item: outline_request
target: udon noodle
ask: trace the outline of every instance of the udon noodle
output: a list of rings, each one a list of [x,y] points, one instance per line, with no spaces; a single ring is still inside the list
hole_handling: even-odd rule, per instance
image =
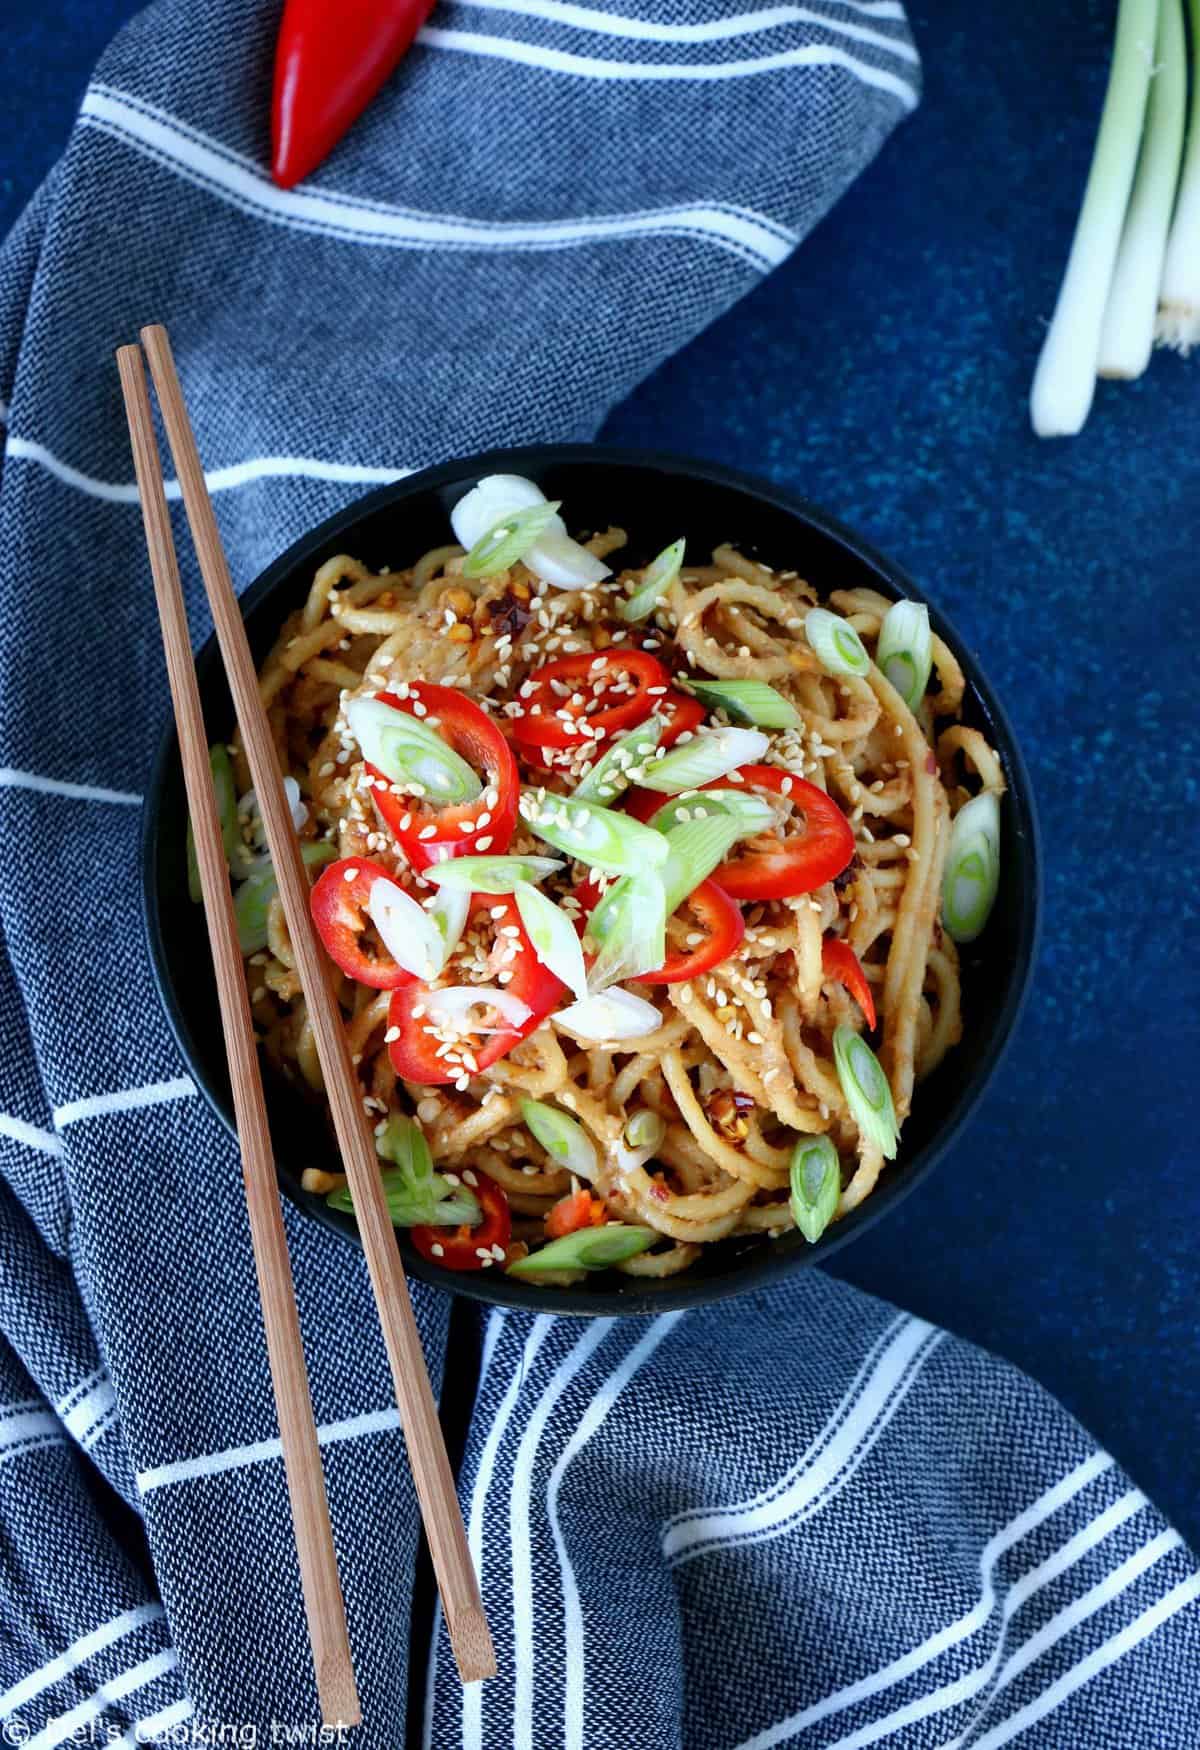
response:
[[[593,1190],[613,1220],[649,1226],[662,1240],[618,1267],[629,1275],[661,1277],[687,1268],[703,1246],[745,1233],[776,1236],[794,1225],[788,1198],[789,1160],[798,1135],[827,1133],[843,1163],[838,1217],[868,1198],[884,1165],[879,1147],[860,1134],[836,1074],[830,1040],[840,1022],[863,1027],[856,1000],[822,971],[822,943],[841,937],[860,960],[879,1010],[879,1053],[901,1123],[921,1082],[961,1037],[959,958],[938,917],[950,819],[976,789],[1004,790],[999,760],[981,734],[959,722],[965,679],[951,650],[933,638],[934,684],[914,714],[874,662],[864,678],[826,673],[802,633],[818,591],[793,570],[773,571],[730,546],[718,547],[708,564],[686,564],[653,618],[631,628],[614,611],[640,575],[629,571],[588,589],[549,589],[521,564],[480,582],[464,577],[462,548],[446,544],[401,570],[373,572],[348,555],[321,565],[303,606],[283,624],[259,677],[283,770],[296,778],[309,813],[302,832],[410,879],[401,849],[378,816],[344,713],[348,700],[422,680],[460,689],[501,724],[532,670],[561,653],[647,647],[679,677],[765,680],[795,706],[803,726],[772,734],[765,762],[828,791],[852,825],[856,854],[845,871],[813,892],[747,905],[742,942],[725,962],[692,982],[635,986],[660,1012],[657,1030],[641,1038],[583,1046],[551,1016],[492,1067],[437,1088],[398,1080],[387,1046],[389,995],[339,975],[337,987],[368,1111],[415,1115],[441,1168],[489,1178],[507,1194],[517,1251],[542,1243],[546,1213],[573,1188],[571,1180],[522,1122],[521,1099],[549,1101],[573,1116],[597,1144]],[[319,1094],[321,1075],[278,899],[269,910],[267,945],[247,962],[254,1018],[266,1056]],[[873,650],[889,601],[869,588],[834,589],[827,600]],[[621,1143],[632,1115],[647,1107],[666,1125],[654,1158],[640,1161]],[[532,770],[517,748],[522,779],[569,793],[590,750]],[[488,944],[466,947],[454,975],[459,982],[487,977]],[[621,554],[626,536],[614,527],[587,543],[599,557]],[[682,911],[668,925],[669,943],[698,939]],[[519,820],[511,853],[545,850]],[[561,900],[585,872],[568,869],[546,891]],[[328,1191],[338,1177],[310,1170],[309,1187]],[[232,750],[240,790],[250,781],[237,743]]]

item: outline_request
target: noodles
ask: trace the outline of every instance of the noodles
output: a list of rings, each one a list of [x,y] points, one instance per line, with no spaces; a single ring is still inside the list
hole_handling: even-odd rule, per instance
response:
[[[310,814],[303,833],[332,841],[342,858],[370,858],[419,897],[431,895],[390,830],[345,719],[349,697],[433,683],[480,704],[517,753],[521,780],[569,794],[598,751],[586,738],[531,750],[512,733],[533,673],[557,657],[649,650],[686,685],[688,675],[767,681],[795,707],[801,725],[771,733],[765,764],[827,793],[846,814],[855,842],[850,865],[806,891],[743,900],[740,928],[726,957],[692,978],[635,985],[659,1010],[662,1025],[646,1037],[584,1045],[560,1027],[553,1009],[531,1019],[529,1035],[482,1069],[469,1051],[455,1079],[434,1087],[398,1073],[390,1055],[392,994],[340,977],[337,988],[368,1111],[415,1115],[441,1168],[499,1186],[516,1221],[509,1260],[542,1243],[544,1217],[583,1184],[611,1221],[650,1227],[661,1242],[617,1266],[635,1279],[663,1278],[693,1265],[703,1247],[736,1234],[776,1235],[795,1224],[787,1201],[789,1157],[799,1136],[829,1134],[842,1160],[841,1216],[868,1197],[885,1165],[878,1145],[859,1136],[834,1065],[831,1038],[839,1023],[861,1028],[868,992],[878,1008],[879,1052],[900,1120],[909,1110],[917,1081],[934,1070],[962,1034],[958,954],[939,926],[941,882],[952,817],[976,789],[1003,790],[1001,764],[981,733],[956,721],[965,687],[955,656],[934,637],[935,688],[913,712],[873,663],[865,676],[827,674],[803,636],[804,616],[819,598],[809,583],[720,547],[710,565],[685,566],[650,620],[630,629],[617,612],[637,573],[584,589],[547,590],[521,563],[490,579],[464,579],[460,546],[433,548],[406,571],[374,573],[344,554],[320,567],[303,607],[286,622],[259,678],[284,767],[297,778]],[[279,1066],[319,1092],[321,1076],[278,902],[268,913],[267,946],[247,967],[262,1048]],[[546,1102],[573,1118],[596,1148],[596,1165],[571,1174],[525,1128],[522,1101]],[[462,938],[443,982],[486,986],[507,964],[499,926],[484,919]],[[872,650],[889,603],[873,590],[837,590],[828,598]],[[830,940],[846,943],[861,963],[857,996],[834,979],[825,962]],[[682,910],[668,927],[669,951],[683,954],[703,938]],[[548,897],[564,902],[587,872],[567,866],[545,884]],[[660,1138],[651,1153],[624,1140],[637,1113]],[[618,553],[626,537],[613,528],[588,543],[597,557]],[[519,821],[509,851],[522,855],[544,849]],[[778,799],[782,833],[796,801],[785,784]],[[781,842],[771,833],[745,847],[750,859]],[[499,808],[493,788],[479,806]]]

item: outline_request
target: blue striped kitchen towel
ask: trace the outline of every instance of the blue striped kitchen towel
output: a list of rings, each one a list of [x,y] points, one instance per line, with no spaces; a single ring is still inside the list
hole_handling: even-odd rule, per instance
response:
[[[896,1],[625,0],[613,11],[555,0],[446,0],[386,93],[310,183],[285,195],[263,175],[274,6],[255,0],[161,0],[129,25],[102,61],[65,155],[0,254],[0,384],[8,431],[0,490],[0,1738],[11,1744],[320,1742],[236,1154],[186,1076],[152,990],[137,901],[138,799],[168,703],[111,349],[151,318],[169,322],[235,575],[242,581],[363,487],[434,460],[510,442],[589,437],[614,402],[795,247],[917,99],[918,62]],[[817,1274],[733,1305],[641,1323],[492,1315],[466,1444],[462,1496],[502,1665],[494,1683],[461,1693],[441,1637],[408,1668],[416,1512],[361,1258],[289,1210],[287,1217],[366,1721],[363,1750],[401,1750],[421,1687],[428,1744],[588,1750],[876,1745],[1195,1746],[1200,1576],[1176,1534],[1056,1405],[1008,1367]],[[436,1381],[456,1379],[445,1296],[418,1291],[418,1318]]]

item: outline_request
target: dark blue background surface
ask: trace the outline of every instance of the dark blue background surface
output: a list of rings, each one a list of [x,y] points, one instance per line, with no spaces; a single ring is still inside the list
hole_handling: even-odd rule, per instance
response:
[[[1005,1067],[964,1140],[931,1181],[837,1261],[835,1272],[997,1350],[1027,1368],[1084,1420],[1196,1544],[1200,1544],[1197,1305],[1200,1164],[1197,1147],[1196,807],[1197,535],[1200,530],[1200,362],[1159,355],[1140,384],[1102,387],[1087,431],[1072,442],[1038,443],[1027,428],[1027,387],[1066,253],[1103,91],[1113,6],[1057,0],[996,10],[965,0],[918,0],[909,7],[926,66],[924,105],[797,256],[653,379],[608,422],[608,439],[699,453],[787,482],[858,528],[922,580],[980,654],[1023,739],[1041,809],[1047,870],[1043,947],[1032,1002]],[[0,139],[0,229],[6,228],[59,151],[94,59],[132,6],[127,0],[9,0],[0,46],[0,87],[11,94],[9,125]]]

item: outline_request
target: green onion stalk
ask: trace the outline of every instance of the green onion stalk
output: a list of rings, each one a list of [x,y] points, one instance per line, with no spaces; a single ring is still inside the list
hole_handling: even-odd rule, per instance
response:
[[[1104,377],[1131,379],[1143,374],[1149,362],[1153,345],[1168,236],[1179,177],[1184,132],[1187,76],[1185,39],[1181,0],[1161,0],[1153,77],[1150,88],[1140,160],[1126,217],[1101,335],[1097,373]]]
[[[1186,354],[1200,339],[1200,0],[1189,0],[1191,51],[1191,93],[1186,145],[1176,206],[1167,245],[1161,285],[1156,334],[1158,342]]]
[[[1120,0],[1111,70],[1092,163],[1061,288],[1035,371],[1030,405],[1033,430],[1041,437],[1073,435],[1083,428],[1093,400],[1102,329],[1137,162],[1155,48],[1159,0]]]

